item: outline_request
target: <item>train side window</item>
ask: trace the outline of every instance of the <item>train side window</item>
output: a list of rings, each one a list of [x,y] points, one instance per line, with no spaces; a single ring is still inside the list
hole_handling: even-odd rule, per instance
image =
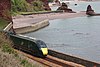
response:
[[[32,49],[33,46],[29,41],[28,48]]]
[[[35,43],[33,42],[29,42],[28,44],[28,48],[33,49],[37,48],[36,47]]]
[[[23,46],[28,47],[28,40],[23,40],[24,43]]]

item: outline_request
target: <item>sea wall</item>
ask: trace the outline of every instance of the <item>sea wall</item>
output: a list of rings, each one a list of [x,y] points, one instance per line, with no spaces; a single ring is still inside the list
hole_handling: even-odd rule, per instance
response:
[[[40,22],[33,24],[30,26],[19,28],[14,29],[15,32],[19,34],[20,33],[26,33],[38,30],[49,25],[49,20],[47,19],[45,20],[44,20]]]
[[[90,61],[79,57],[67,54],[64,54],[53,50],[49,49],[49,55],[62,59],[66,61],[75,62],[73,63],[81,64],[87,67],[100,67],[100,63]]]

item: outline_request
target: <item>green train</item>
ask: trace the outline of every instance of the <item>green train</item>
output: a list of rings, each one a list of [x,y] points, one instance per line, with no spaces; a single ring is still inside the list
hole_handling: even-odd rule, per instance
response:
[[[11,39],[14,45],[12,46],[16,49],[21,50],[31,54],[32,55],[40,57],[46,57],[48,53],[48,49],[46,45],[43,41],[35,39],[35,38],[30,37],[22,35],[18,35],[8,34],[10,35],[10,39]]]

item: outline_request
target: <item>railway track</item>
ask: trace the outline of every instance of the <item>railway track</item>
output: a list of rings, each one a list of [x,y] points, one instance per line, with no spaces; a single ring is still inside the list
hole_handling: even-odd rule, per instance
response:
[[[42,64],[46,67],[85,67],[85,66],[71,62],[67,61],[65,61],[61,59],[48,55],[46,56],[48,57],[42,58],[36,57],[29,54],[25,53],[21,51],[15,50],[19,53],[22,53],[23,54],[27,57],[38,62]]]
[[[71,62],[60,59],[49,55],[44,59],[48,61],[56,64],[60,66],[58,67],[85,67],[85,66]]]

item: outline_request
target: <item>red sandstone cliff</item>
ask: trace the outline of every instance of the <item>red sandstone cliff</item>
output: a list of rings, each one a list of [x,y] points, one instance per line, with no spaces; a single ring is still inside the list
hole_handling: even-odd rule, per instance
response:
[[[0,17],[5,19],[9,21],[12,21],[11,14],[10,16],[11,4],[11,0],[0,0]]]
[[[0,18],[5,19],[8,23],[12,22],[13,24],[11,14],[11,0],[0,0]],[[10,31],[14,32],[13,27],[13,25],[10,30]]]
[[[10,16],[11,4],[11,0],[0,0],[0,17],[1,17],[7,20],[12,21],[11,14]],[[44,4],[44,9],[46,10],[50,10],[50,8],[48,4],[48,0],[41,0]],[[31,2],[35,0],[27,0],[27,2],[31,3]]]

